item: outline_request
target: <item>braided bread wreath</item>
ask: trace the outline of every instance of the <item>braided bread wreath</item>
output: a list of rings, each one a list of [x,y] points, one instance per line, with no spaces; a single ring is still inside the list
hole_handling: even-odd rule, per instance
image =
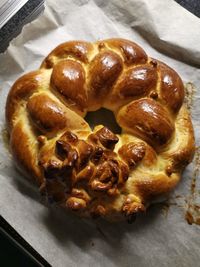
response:
[[[6,116],[10,139],[11,150],[18,167],[28,176],[32,176],[39,186],[42,193],[46,195],[49,201],[53,201],[70,210],[76,211],[80,216],[100,216],[112,221],[126,219],[146,209],[153,199],[168,192],[175,187],[185,166],[191,161],[194,153],[194,137],[192,124],[187,110],[183,103],[184,97],[184,87],[181,79],[175,71],[165,64],[157,60],[148,57],[143,49],[133,42],[123,39],[110,39],[92,43],[81,41],[72,41],[64,43],[55,48],[44,60],[39,70],[27,74],[17,80],[10,91],[7,99],[6,110]],[[95,111],[103,107],[111,110],[122,130],[121,134],[117,135],[102,125],[98,125],[92,130],[84,118],[88,111]]]

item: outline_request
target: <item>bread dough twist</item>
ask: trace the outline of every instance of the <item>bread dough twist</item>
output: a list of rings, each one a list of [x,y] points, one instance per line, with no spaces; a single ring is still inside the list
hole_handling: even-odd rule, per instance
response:
[[[194,138],[193,129],[188,111],[183,103],[184,97],[184,87],[181,79],[175,71],[165,64],[148,56],[143,49],[133,42],[125,39],[109,39],[92,43],[81,41],[72,41],[64,43],[55,48],[44,60],[39,70],[27,74],[17,80],[10,91],[7,99],[6,110],[6,116],[12,152],[18,167],[28,176],[32,176],[48,199],[76,212],[82,216],[101,216],[111,220],[118,220],[131,217],[138,212],[144,211],[154,198],[167,193],[176,185],[185,166],[191,161],[194,151]],[[92,130],[84,118],[88,111],[96,111],[102,107],[107,108],[113,112],[119,125],[122,129],[122,133],[117,135],[102,125],[98,125]]]

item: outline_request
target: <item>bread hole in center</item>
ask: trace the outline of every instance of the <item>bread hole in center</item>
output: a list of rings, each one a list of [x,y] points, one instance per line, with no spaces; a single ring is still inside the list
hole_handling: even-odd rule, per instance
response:
[[[120,134],[121,132],[121,128],[118,124],[112,111],[109,110],[104,108],[102,108],[98,110],[93,112],[88,112],[85,118],[85,119],[92,129],[94,129],[95,126],[99,125],[103,125],[109,129],[114,133],[116,134]]]

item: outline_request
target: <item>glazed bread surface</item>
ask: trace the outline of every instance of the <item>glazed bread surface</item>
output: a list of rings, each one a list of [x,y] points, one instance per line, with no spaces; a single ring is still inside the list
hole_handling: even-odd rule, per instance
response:
[[[111,221],[128,219],[139,212],[144,212],[154,198],[167,193],[176,186],[185,167],[192,159],[194,152],[194,137],[192,123],[188,112],[184,104],[184,88],[182,80],[174,70],[158,60],[149,57],[141,47],[131,41],[123,39],[109,39],[92,43],[81,41],[69,41],[58,46],[45,58],[40,68],[23,76],[16,81],[9,92],[6,107],[6,117],[11,149],[15,162],[19,168],[26,176],[31,177],[36,181],[42,194],[46,195],[49,200],[77,213],[82,216],[103,217]],[[93,130],[84,119],[88,111],[95,111],[103,107],[112,111],[118,123],[122,130],[121,134],[115,134],[108,128],[102,125],[97,125]]]

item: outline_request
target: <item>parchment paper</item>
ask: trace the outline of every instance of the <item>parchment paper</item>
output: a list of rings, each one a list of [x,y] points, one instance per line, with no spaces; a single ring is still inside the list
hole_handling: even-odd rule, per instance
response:
[[[140,266],[177,266],[188,267],[198,266],[200,261],[200,240],[199,236],[200,226],[195,224],[189,225],[184,218],[186,210],[190,204],[195,212],[194,204],[199,202],[198,196],[199,186],[197,179],[199,175],[199,157],[198,152],[193,162],[184,173],[182,181],[171,196],[169,202],[173,202],[167,214],[160,205],[156,205],[149,209],[145,216],[140,216],[132,226],[125,223],[112,224],[102,221],[92,222],[77,218],[53,207],[47,207],[41,202],[37,189],[19,175],[15,169],[3,140],[5,134],[1,134],[0,147],[0,213],[49,263],[56,267],[63,266]],[[43,58],[57,45],[62,42],[73,39],[81,39],[91,41],[113,37],[121,37],[130,39],[140,44],[148,54],[167,63],[179,73],[185,82],[192,82],[196,88],[196,93],[192,85],[188,84],[189,95],[187,99],[192,115],[196,138],[196,145],[200,146],[200,125],[199,121],[200,111],[200,20],[171,0],[131,0],[127,1],[113,0],[108,1],[98,0],[94,1],[82,0],[47,0],[44,15],[24,28],[22,33],[11,44],[6,53],[0,56],[0,125],[2,133],[4,128],[4,109],[7,93],[14,80],[24,73],[38,68]],[[191,193],[190,187],[193,179],[196,186],[195,192]]]

